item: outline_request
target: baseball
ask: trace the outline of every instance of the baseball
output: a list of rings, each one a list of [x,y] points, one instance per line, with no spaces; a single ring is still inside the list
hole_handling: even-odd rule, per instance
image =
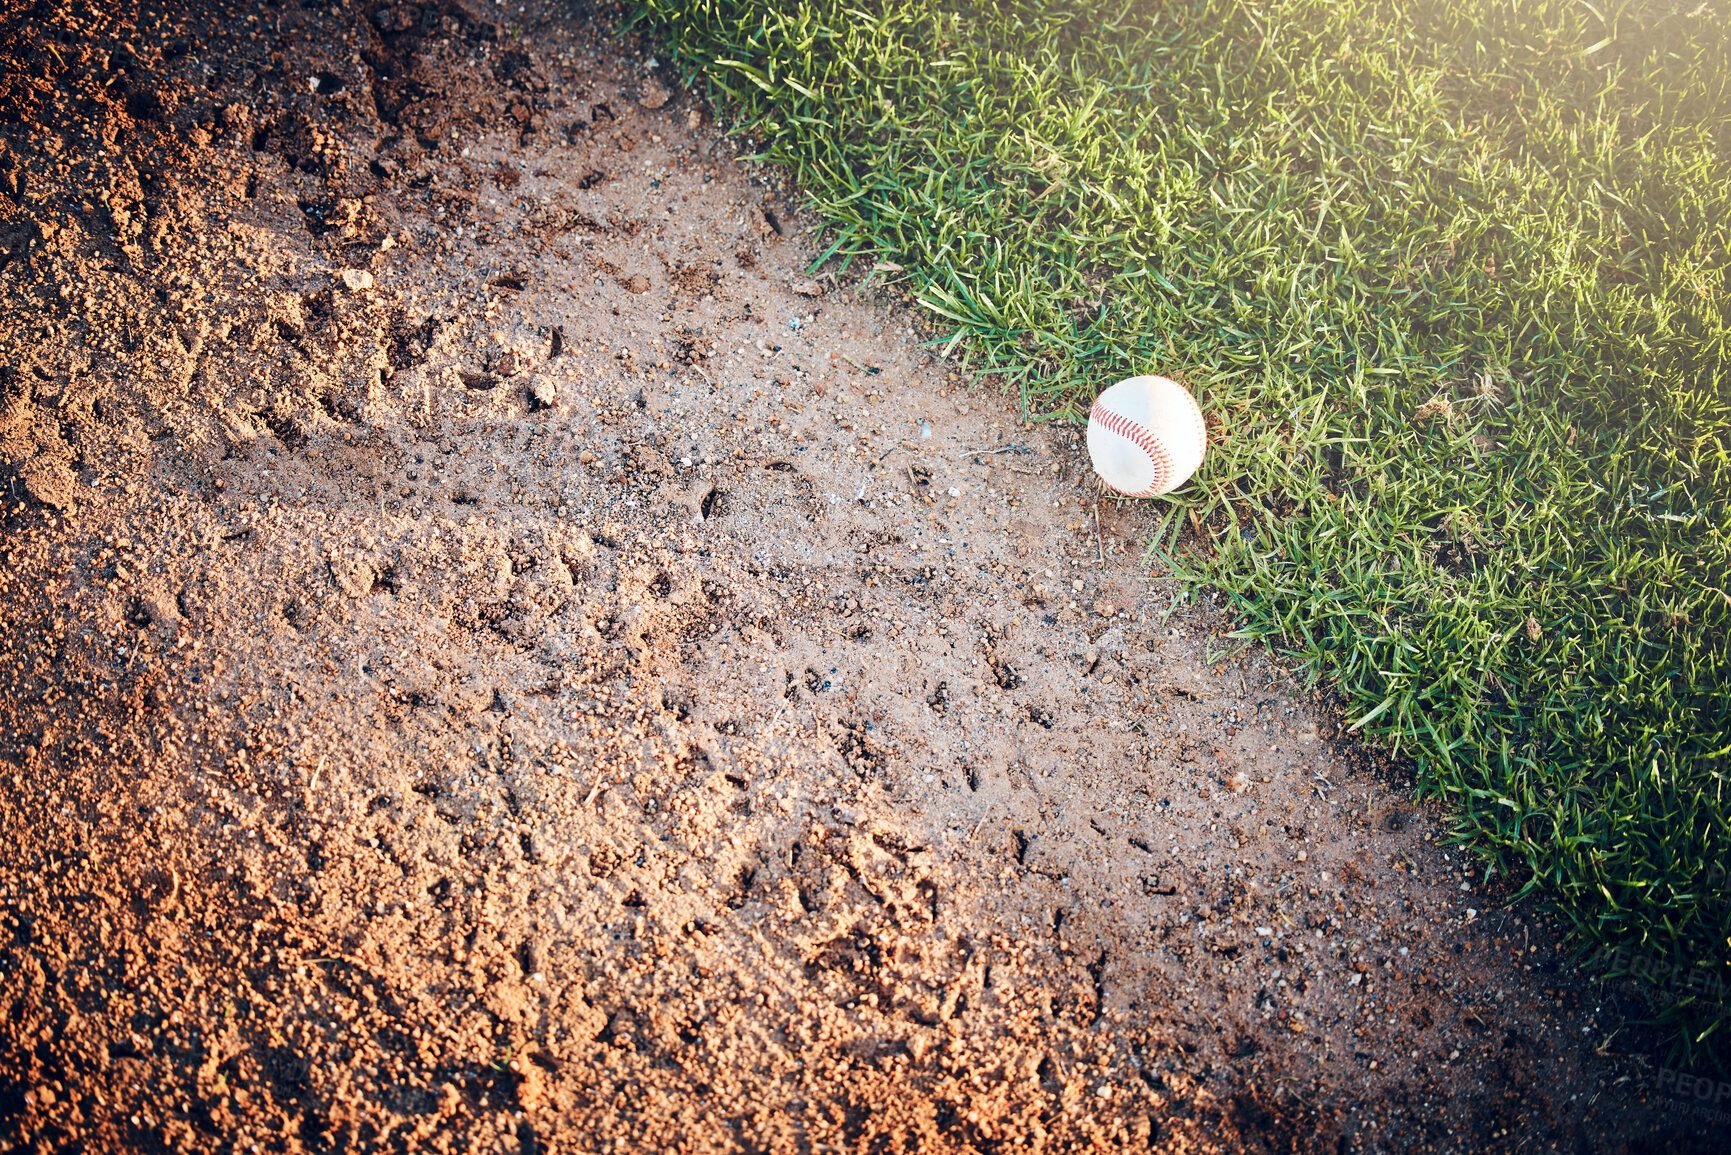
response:
[[[1186,389],[1165,377],[1141,376],[1121,381],[1102,392],[1092,406],[1087,427],[1087,447],[1093,467],[1108,487],[1125,496],[1146,497],[1167,493],[1184,483],[1199,468],[1206,451],[1206,428],[1198,403]]]

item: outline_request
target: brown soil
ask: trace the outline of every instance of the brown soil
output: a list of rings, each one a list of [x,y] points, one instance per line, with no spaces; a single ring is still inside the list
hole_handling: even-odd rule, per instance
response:
[[[932,333],[852,271],[808,276],[813,234],[785,197],[737,162],[701,103],[646,51],[552,5],[10,4],[0,85],[0,492],[5,493],[0,661],[0,1150],[784,1151],[1705,1149],[1710,1132],[1648,1089],[1618,1002],[1567,973],[1551,925],[1462,869],[1434,815],[1263,652],[1230,655],[1224,617],[1149,574],[1137,555],[1160,510],[1100,501],[1074,430],[1022,426],[1010,401],[966,386],[924,343]]]

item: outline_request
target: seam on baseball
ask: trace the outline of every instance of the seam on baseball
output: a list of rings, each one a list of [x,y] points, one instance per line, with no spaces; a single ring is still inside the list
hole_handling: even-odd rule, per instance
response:
[[[1125,494],[1132,497],[1158,496],[1171,473],[1171,459],[1164,449],[1143,426],[1104,406],[1096,401],[1091,408],[1091,417],[1109,431],[1130,440],[1147,454],[1155,470],[1155,475],[1149,487],[1140,492]]]

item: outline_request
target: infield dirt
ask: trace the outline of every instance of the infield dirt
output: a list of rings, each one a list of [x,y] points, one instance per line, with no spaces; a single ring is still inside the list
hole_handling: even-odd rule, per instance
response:
[[[1571,975],[1552,925],[1442,845],[1446,815],[1412,807],[1402,771],[1340,731],[1331,708],[1260,651],[1234,652],[1226,618],[1150,570],[1141,547],[1163,508],[1102,499],[1075,429],[1024,425],[1013,399],[967,383],[874,269],[823,267],[794,193],[748,165],[650,45],[606,38],[612,13],[440,3],[259,7],[186,3],[8,6],[0,87],[0,426],[5,618],[0,624],[0,1150],[1005,1151],[1708,1150],[1712,1128],[1658,1085],[1653,1039],[1626,1024],[1636,1005]]]

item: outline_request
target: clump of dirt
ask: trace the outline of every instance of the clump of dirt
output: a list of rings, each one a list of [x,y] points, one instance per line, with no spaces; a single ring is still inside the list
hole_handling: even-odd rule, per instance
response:
[[[806,223],[743,165],[668,68],[562,9],[443,3],[247,7],[191,2],[150,7],[11,6],[0,34],[0,467],[5,494],[0,766],[0,1138],[10,1149],[861,1150],[1217,1150],[1476,1149],[1694,1134],[1631,1099],[1638,1060],[1606,1050],[1624,1012],[1564,970],[1553,929],[1443,847],[1430,815],[1265,654],[1214,660],[1226,622],[1138,564],[1147,514],[1100,498],[1074,430],[1028,427],[931,355],[922,321],[830,269],[813,278]]]

